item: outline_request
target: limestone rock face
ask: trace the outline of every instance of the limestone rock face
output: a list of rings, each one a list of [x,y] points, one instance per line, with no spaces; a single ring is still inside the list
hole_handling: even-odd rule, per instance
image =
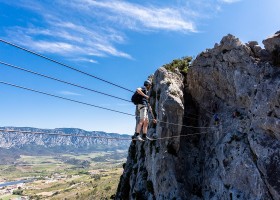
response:
[[[275,50],[280,47],[280,31],[277,32],[272,36],[264,40],[263,39],[263,43],[264,45],[266,50],[271,53]]]
[[[208,174],[204,178],[206,188],[202,189],[205,199],[234,199],[238,198],[243,199],[280,199],[280,182],[275,180],[280,180],[280,167],[275,165],[275,163],[280,163],[278,159],[280,155],[279,142],[280,126],[279,108],[280,98],[280,70],[269,62],[264,62],[255,57],[256,48],[256,44],[249,43],[248,46],[242,44],[238,46],[236,45],[229,51],[224,51],[224,44],[220,44],[215,48],[200,54],[193,63],[193,66],[190,70],[187,78],[189,91],[201,109],[207,111],[206,115],[210,112],[219,114],[221,120],[220,125],[212,130],[206,137],[205,149],[210,147],[211,151],[206,151],[205,155],[208,160],[203,168],[204,173]],[[228,44],[237,43],[236,38],[227,36],[221,40]],[[261,50],[257,46],[257,52]],[[206,59],[207,67],[205,64]]]
[[[143,143],[139,142],[139,141],[132,143],[129,149],[129,156],[120,182],[116,199],[171,199],[180,196],[181,188],[177,180],[176,165],[173,154],[177,154],[180,148],[180,138],[176,138],[154,141],[147,141]],[[153,80],[153,86],[151,94],[152,97],[151,104],[156,111],[158,122],[157,126],[149,129],[148,134],[151,137],[156,136],[160,138],[166,138],[180,135],[182,131],[182,126],[177,126],[173,124],[183,124],[184,107],[183,90],[184,90],[183,77],[180,73],[176,74],[176,73],[169,72],[164,68],[160,68],[155,72]]]
[[[266,44],[266,49],[262,49],[257,42],[249,42],[243,45],[238,38],[228,34],[214,48],[208,49],[197,56],[185,77],[178,73],[170,72],[163,68],[158,69],[154,75],[151,96],[151,104],[157,116],[158,122],[156,126],[150,124],[148,135],[158,137],[157,141],[132,142],[129,150],[129,154],[115,199],[187,199],[200,200],[209,199],[226,200],[231,199],[262,200],[280,200],[280,68],[275,65],[271,49],[277,39]],[[220,120],[215,123],[214,114]]]

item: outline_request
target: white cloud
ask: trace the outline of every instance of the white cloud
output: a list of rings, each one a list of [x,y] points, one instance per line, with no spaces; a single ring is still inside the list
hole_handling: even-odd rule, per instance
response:
[[[105,28],[95,25],[95,22],[91,22],[83,21],[83,15],[80,13],[73,15],[75,8],[72,8],[65,5],[60,5],[58,0],[55,5],[44,1],[38,2],[33,2],[26,6],[26,2],[20,0],[17,2],[7,2],[10,4],[32,10],[38,15],[42,17],[42,21],[30,21],[27,26],[17,26],[6,28],[6,35],[9,40],[32,50],[42,53],[50,53],[63,55],[69,59],[79,57],[98,57],[113,56],[126,58],[132,60],[132,56],[125,52],[119,51],[114,44],[120,43],[121,44],[125,42],[125,40],[122,33],[112,28]],[[88,61],[94,63],[94,59],[89,59]],[[90,17],[89,21],[93,21],[94,19]],[[86,60],[84,59],[79,61],[85,62]]]
[[[143,1],[142,5],[123,0],[76,0],[60,1],[62,0],[50,1],[45,0],[37,1],[31,1],[19,0],[17,1],[4,1],[5,3],[33,11],[38,17],[34,20],[28,21],[27,25],[17,26],[6,28],[6,36],[11,41],[36,51],[63,55],[69,59],[77,58],[84,58],[76,61],[96,63],[94,57],[114,56],[129,59],[133,59],[129,53],[120,50],[120,44],[125,44],[127,40],[125,33],[128,30],[153,34],[164,31],[186,33],[197,32],[196,24],[196,20],[207,17],[208,13],[219,10],[221,4],[237,2],[239,0],[214,0],[214,4],[206,0],[189,1],[181,0],[168,4],[160,2],[162,4],[153,4],[149,1]]]
[[[60,91],[59,93],[63,95],[72,96],[81,96],[81,94],[76,93],[68,91]]]
[[[83,4],[79,7],[81,9],[89,11],[89,8],[96,9],[96,8],[105,10],[103,17],[105,16],[107,20],[109,20],[121,25],[126,28],[133,29],[142,30],[143,28],[149,30],[161,30],[172,31],[191,32],[195,32],[195,26],[192,20],[186,18],[184,14],[179,9],[175,9],[167,7],[157,8],[153,6],[144,6],[123,1],[99,1],[83,0]],[[71,1],[76,3],[74,4],[76,5],[78,1]]]
[[[240,1],[242,0],[220,0],[221,2],[231,4],[231,3],[235,3]]]
[[[67,57],[79,56],[87,56],[87,55],[99,57],[110,56],[116,56],[131,59],[133,58],[130,55],[124,52],[118,50],[114,47],[113,40],[114,38],[118,37],[119,41],[121,41],[121,36],[114,35],[112,39],[106,39],[106,32],[104,37],[101,32],[99,33],[94,30],[89,29],[85,27],[76,25],[70,22],[63,22],[60,20],[54,21],[52,17],[52,21],[48,21],[49,26],[47,28],[41,27],[13,27],[6,30],[7,34],[12,40],[18,44],[25,46],[33,50],[38,51],[42,53],[51,53],[63,55]]]
[[[33,48],[38,49],[41,51],[56,53],[65,53],[69,52],[74,51],[75,47],[72,45],[68,43],[62,42],[51,42],[43,41],[37,40],[39,41],[33,42]]]
[[[87,62],[91,63],[96,64],[99,62],[97,61],[92,59],[80,57],[78,58],[74,58],[70,60],[81,62]]]

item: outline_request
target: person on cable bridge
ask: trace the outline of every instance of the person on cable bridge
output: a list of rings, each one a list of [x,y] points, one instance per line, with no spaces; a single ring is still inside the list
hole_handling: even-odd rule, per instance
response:
[[[151,82],[148,80],[144,82],[144,86],[140,88],[137,88],[136,92],[140,95],[140,99],[139,104],[135,105],[137,106],[136,108],[139,115],[138,117],[140,118],[138,124],[137,122],[135,136],[139,141],[143,141],[146,140],[147,131],[148,127],[149,120],[148,113],[148,107],[149,107],[148,103],[149,97],[147,94],[151,87]],[[142,137],[140,136],[141,128],[143,133]],[[153,119],[153,122],[156,123],[156,121],[157,120]],[[152,112],[152,110],[149,111]]]

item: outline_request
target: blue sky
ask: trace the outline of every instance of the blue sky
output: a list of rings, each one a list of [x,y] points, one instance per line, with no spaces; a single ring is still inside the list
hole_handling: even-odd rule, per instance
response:
[[[70,0],[42,0],[38,1],[26,0],[11,1],[7,0],[0,0],[0,38],[14,43],[70,65],[99,77],[133,90],[142,85],[144,80],[158,68],[174,59],[186,56],[195,56],[207,48],[211,48],[230,32],[244,42],[255,40],[261,44],[262,40],[280,30],[280,0],[198,0],[194,1],[182,0]],[[43,128],[74,127],[89,130],[133,134],[135,122],[133,117],[110,112],[49,97],[14,88],[0,84],[0,126],[29,126]],[[0,80],[24,86],[61,96],[133,114],[135,109],[133,104],[72,87],[0,65]],[[50,62],[4,44],[0,42],[0,61],[15,65],[124,98],[130,99],[131,93],[77,73]]]

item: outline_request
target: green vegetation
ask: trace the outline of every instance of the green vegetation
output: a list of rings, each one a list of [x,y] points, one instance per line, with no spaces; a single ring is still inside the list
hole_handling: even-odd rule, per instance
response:
[[[12,181],[22,179],[37,178],[34,182],[27,183],[23,186],[13,191],[13,194],[0,196],[0,199],[8,199],[12,197],[18,197],[21,195],[27,196],[31,199],[53,199],[51,200],[66,199],[70,200],[79,199],[110,199],[116,192],[119,180],[123,170],[122,168],[127,156],[127,151],[95,152],[87,154],[68,154],[49,156],[20,156],[13,165],[0,165],[0,179],[8,181]],[[89,164],[84,166],[79,165],[85,161]],[[96,162],[92,160],[100,160]],[[76,162],[68,162],[72,160]]]
[[[174,72],[177,68],[181,74],[186,75],[189,67],[191,63],[192,59],[192,57],[186,56],[188,57],[184,57],[181,59],[176,59],[174,60],[170,63],[163,66],[163,67],[169,71]]]
[[[105,189],[105,191],[110,191],[111,190],[111,186],[106,186]]]
[[[23,194],[23,190],[19,189],[18,190],[14,190],[13,193],[13,195],[22,195]]]
[[[8,195],[1,197],[0,200],[7,200],[14,199],[19,197],[21,196],[15,195]]]
[[[122,169],[111,169],[105,172],[99,171],[100,179],[96,180],[89,175],[78,175],[70,180],[60,180],[54,183],[50,183],[46,185],[42,182],[34,182],[33,185],[36,185],[36,189],[29,189],[24,192],[29,196],[32,196],[32,198],[43,199],[49,198],[54,200],[63,199],[73,200],[76,199],[109,199],[113,195],[114,195],[116,191],[119,178],[122,172]]]
[[[95,181],[100,180],[101,179],[101,175],[99,174],[95,174],[91,176]]]
[[[7,181],[11,181],[20,179],[26,177],[35,177],[39,179],[43,177],[49,176],[55,173],[67,173],[67,175],[75,175],[77,172],[82,173],[88,173],[83,169],[101,169],[121,167],[123,163],[126,159],[127,151],[121,151],[115,152],[95,152],[88,154],[83,154],[79,155],[75,154],[66,154],[51,156],[29,156],[21,155],[14,165],[0,165],[0,179],[7,179]],[[84,166],[80,164],[86,161],[90,163]],[[103,161],[97,162],[93,161],[94,157],[95,158]],[[75,157],[75,162],[68,162],[74,159]]]

